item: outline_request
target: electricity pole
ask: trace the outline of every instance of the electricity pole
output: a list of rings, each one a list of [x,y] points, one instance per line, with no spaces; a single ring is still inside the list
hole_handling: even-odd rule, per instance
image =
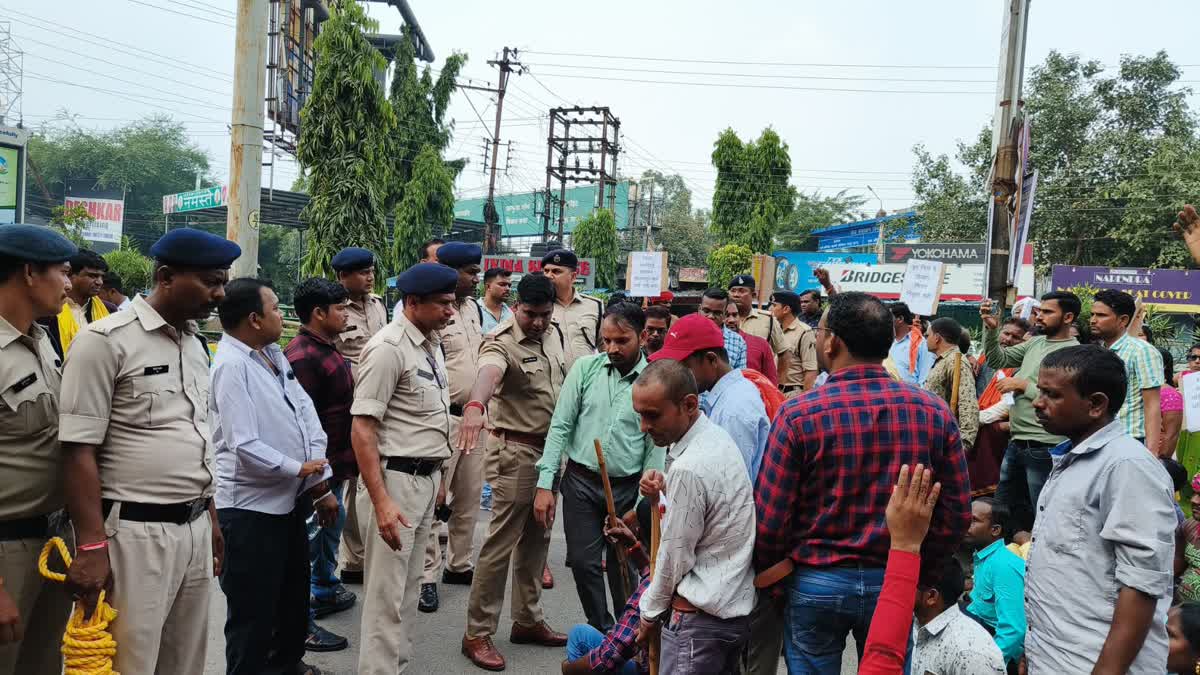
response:
[[[500,72],[498,87],[494,89],[459,84],[460,88],[473,89],[495,93],[497,98],[494,132],[491,139],[492,147],[488,196],[484,208],[485,227],[482,246],[485,254],[492,253],[496,250],[496,239],[499,235],[498,227],[499,219],[494,200],[503,105],[508,79],[514,69],[519,75],[522,71],[522,64],[517,60],[518,50],[514,48],[503,47],[502,59],[488,61],[489,65],[498,67]]]
[[[239,244],[243,253],[233,265],[232,277],[257,276],[259,232],[259,222],[264,116],[264,96],[266,81],[267,24],[270,3],[260,0],[238,0],[232,111],[230,174],[227,213],[227,238]]]
[[[993,123],[991,190],[992,194],[988,223],[987,295],[999,308],[1000,314],[1016,298],[1008,281],[1009,256],[1021,254],[1012,251],[1011,220],[1008,211],[1008,203],[1023,176],[1016,175],[1020,170],[1018,148],[1022,122],[1020,110],[1023,105],[1022,94],[1028,11],[1031,0],[1004,0],[1005,11],[1001,41],[1000,67],[997,86],[997,100]]]

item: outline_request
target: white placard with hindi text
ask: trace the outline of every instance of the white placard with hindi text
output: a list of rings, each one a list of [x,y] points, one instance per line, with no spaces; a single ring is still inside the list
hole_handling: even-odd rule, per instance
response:
[[[1182,377],[1180,384],[1181,393],[1184,400],[1184,422],[1187,433],[1200,432],[1200,376],[1193,376]]]
[[[627,273],[627,292],[630,297],[652,297],[660,295],[666,286],[667,262],[667,254],[663,252],[631,252],[629,255]]]
[[[921,260],[913,258],[907,261],[899,299],[905,303],[913,314],[921,316],[933,316],[936,312],[942,289],[944,273],[944,262],[928,260]]]

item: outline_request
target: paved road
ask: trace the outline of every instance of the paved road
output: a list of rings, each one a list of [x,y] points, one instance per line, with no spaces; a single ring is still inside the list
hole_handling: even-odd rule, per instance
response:
[[[415,658],[407,672],[425,675],[480,675],[486,671],[475,668],[460,652],[460,642],[466,620],[466,609],[469,587],[440,585],[441,609],[435,614],[418,614],[413,627]],[[567,632],[574,623],[584,621],[569,569],[564,566],[565,544],[560,518],[556,523],[549,550],[549,561],[557,582],[555,588],[543,592],[542,603],[547,620],[556,630]],[[357,603],[351,610],[323,619],[325,628],[350,638],[350,648],[340,652],[307,655],[306,661],[333,675],[354,675],[357,665],[361,606]],[[564,649],[514,645],[507,642],[508,630],[511,623],[506,605],[497,637],[497,646],[507,658],[509,673],[558,673]],[[210,619],[207,675],[224,674],[224,646],[223,627],[225,612],[224,596],[214,581]],[[852,645],[843,661],[843,675],[853,675],[857,669]],[[476,534],[476,543],[482,540],[490,513],[485,511],[481,515]],[[361,594],[361,586],[348,586],[352,590]],[[781,666],[780,674],[787,670]]]

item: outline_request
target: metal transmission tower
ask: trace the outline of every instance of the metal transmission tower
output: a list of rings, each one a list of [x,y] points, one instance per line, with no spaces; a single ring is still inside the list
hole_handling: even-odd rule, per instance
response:
[[[613,116],[608,107],[572,107],[550,109],[546,177],[546,193],[550,192],[553,178],[558,180],[558,197],[557,240],[563,241],[567,183],[595,183],[599,187],[595,208],[608,208],[615,211],[617,175],[617,157],[620,151],[619,138],[620,120]],[[543,212],[543,241],[550,238],[550,207]],[[599,135],[591,135],[598,130]]]
[[[9,125],[15,122],[12,118],[15,112],[17,125],[23,123],[22,89],[23,85],[23,54],[13,42],[10,22],[0,22],[0,124]]]

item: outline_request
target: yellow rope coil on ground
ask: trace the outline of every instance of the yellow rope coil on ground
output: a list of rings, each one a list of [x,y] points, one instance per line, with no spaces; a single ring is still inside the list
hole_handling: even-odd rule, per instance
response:
[[[117,643],[107,629],[119,612],[106,603],[104,590],[100,592],[96,610],[90,620],[86,619],[82,602],[77,601],[64,634],[62,650],[66,667],[64,675],[119,675],[113,668],[112,660],[116,653]],[[41,576],[53,581],[64,582],[67,575],[51,571],[48,566],[49,556],[56,549],[68,568],[73,560],[64,541],[56,536],[47,542],[39,555],[38,566]]]

